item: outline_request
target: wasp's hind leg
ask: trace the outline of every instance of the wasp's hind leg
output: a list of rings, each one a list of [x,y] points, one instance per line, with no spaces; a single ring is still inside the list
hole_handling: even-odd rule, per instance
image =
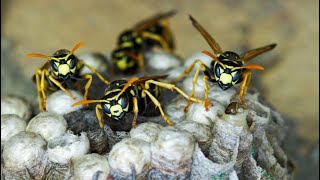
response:
[[[251,78],[251,73],[250,71],[246,71],[245,73],[244,71],[243,77],[242,75],[243,79],[240,89],[239,98],[240,104],[243,104],[243,96],[246,95],[248,85],[249,85]]]
[[[80,63],[81,63],[88,68],[95,74],[97,75],[100,80],[106,84],[110,84],[110,82],[105,79],[101,74],[92,67],[89,65],[85,63],[81,60]]]
[[[100,111],[102,109],[101,104],[97,104],[99,105],[96,105],[95,112],[96,110],[96,116],[98,120],[99,124],[99,127],[102,128],[103,128],[103,121]]]
[[[84,99],[85,100],[87,100],[87,96],[88,96],[89,89],[92,83],[92,75],[89,74],[81,76],[86,79],[88,79],[88,80],[85,86]]]
[[[198,66],[195,74],[193,79],[192,90],[191,98],[194,98],[195,96],[195,86],[197,82],[199,76],[200,70],[203,71],[204,71],[206,70],[206,66],[201,60],[197,59],[180,75],[174,81],[174,83],[179,81],[185,76],[189,74],[193,69],[196,63]],[[205,100],[204,105],[206,110],[208,110],[211,105],[211,104],[208,99],[208,88],[207,81],[206,81],[209,77],[205,75],[204,76],[203,81],[205,89]],[[192,102],[190,99],[189,102],[187,106],[186,106],[184,110],[185,112],[188,111],[189,108],[192,103]]]
[[[136,123],[139,110],[138,107],[138,101],[137,97],[134,96],[132,100],[133,100],[133,111],[134,115],[132,123],[132,128],[135,128],[136,127]]]
[[[38,104],[40,112],[44,112],[46,110],[45,105],[42,101],[41,95],[42,97],[44,93],[45,93],[43,88],[45,87],[41,86],[42,79],[40,79],[40,75],[42,78],[42,71],[39,67],[36,71],[35,77],[36,79],[37,92],[38,100]]]
[[[160,103],[148,90],[144,89],[143,88],[142,93],[144,93],[149,96],[149,97],[155,105],[157,107],[158,107],[161,114],[161,115],[165,121],[166,121],[169,126],[172,126],[173,124],[171,120],[170,122],[170,120],[165,114],[162,108]]]
[[[150,83],[164,88],[177,91],[177,92],[190,101],[197,102],[203,104],[204,104],[206,103],[202,100],[200,100],[196,98],[188,96],[187,94],[173,84],[161,82],[153,80],[148,80],[147,82],[146,80],[145,87],[147,89],[149,89],[149,85]]]
[[[76,98],[69,92],[71,91],[69,91],[62,86],[60,82],[59,83],[56,79],[55,80],[53,76],[50,75],[48,76],[51,81],[56,85],[69,96],[73,99],[75,100]]]

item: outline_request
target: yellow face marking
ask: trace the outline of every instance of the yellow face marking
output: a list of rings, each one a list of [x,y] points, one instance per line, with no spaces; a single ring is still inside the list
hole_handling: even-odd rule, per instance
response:
[[[224,71],[224,69],[220,67],[219,68],[220,73],[221,75]]]
[[[122,98],[121,97],[118,101],[118,105],[119,103],[121,106],[122,102]]]
[[[70,72],[70,69],[68,65],[67,64],[63,64],[58,67],[58,72],[63,75],[65,75]]]
[[[224,84],[227,84],[232,82],[232,76],[230,74],[222,73],[219,80]]]
[[[111,114],[114,116],[119,116],[123,111],[122,107],[120,106],[122,105],[115,105],[111,107],[110,110]]]
[[[76,68],[74,68],[70,70],[72,73],[75,73]]]

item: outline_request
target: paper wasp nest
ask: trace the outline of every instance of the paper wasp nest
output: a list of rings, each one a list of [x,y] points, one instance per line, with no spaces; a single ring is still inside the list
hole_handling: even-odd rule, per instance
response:
[[[185,114],[184,109],[188,103],[185,98],[170,91],[164,91],[165,95],[159,99],[166,114],[174,122],[174,127],[168,127],[160,115],[151,117],[139,116],[136,129],[131,129],[132,114],[128,114],[122,122],[114,121],[107,119],[103,128],[99,128],[95,114],[94,105],[62,115],[49,115],[52,117],[56,116],[57,123],[45,123],[46,119],[41,122],[37,130],[30,132],[25,132],[25,124],[18,123],[19,117],[12,116],[19,130],[12,135],[1,133],[1,140],[5,141],[1,157],[2,178],[9,179],[105,179],[109,178],[118,179],[249,179],[291,179],[293,172],[293,166],[281,146],[286,134],[286,128],[284,119],[262,99],[258,91],[249,88],[244,105],[235,115],[226,114],[225,110],[232,101],[237,100],[238,85],[223,92],[216,84],[209,84],[209,99],[213,105],[206,112],[202,104],[193,103]],[[190,64],[189,59],[183,67],[177,58],[169,55],[167,60],[158,63],[168,62],[168,65],[157,66],[157,61],[151,59],[153,68],[156,75],[171,73],[169,78],[175,78]],[[193,78],[192,74],[176,85],[190,95]],[[204,97],[202,78],[200,74],[196,89],[196,97],[203,99]],[[40,131],[45,124],[55,130],[57,126],[61,128],[61,133],[53,135],[51,131]],[[27,114],[11,106],[12,110],[6,112],[14,112],[24,118],[21,114]],[[88,96],[96,89],[104,87],[94,83]],[[1,130],[12,128],[8,123],[1,123]],[[41,115],[36,115],[27,126],[27,131],[34,125],[34,119]],[[201,54],[195,53],[190,59],[202,58]],[[147,55],[150,58],[159,58],[157,53]],[[159,53],[160,59],[167,56],[163,53]],[[2,121],[9,117],[2,114]],[[59,101],[57,95],[54,100]]]

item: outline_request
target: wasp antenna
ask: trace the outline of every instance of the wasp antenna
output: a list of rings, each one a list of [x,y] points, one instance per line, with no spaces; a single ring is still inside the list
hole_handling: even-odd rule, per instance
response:
[[[278,45],[276,43],[272,43],[271,45],[270,43],[270,49],[272,49],[276,47]]]
[[[27,54],[26,57],[29,58],[35,57],[44,58],[50,59],[50,56],[45,55],[41,54],[34,53],[30,54]]]
[[[206,50],[202,51],[202,53],[208,55],[209,56],[216,61],[222,66],[225,67],[225,65],[219,61],[217,57],[208,51],[204,51]]]
[[[219,61],[217,62],[221,63],[216,56],[211,53],[208,51],[204,50],[203,52],[202,50],[202,53],[208,55],[209,56],[216,61]]]
[[[72,54],[80,47],[85,45],[85,43],[83,42],[79,42],[79,43],[75,45],[75,46],[70,52],[70,54]]]
[[[192,17],[193,16],[189,14],[189,18],[192,22],[193,23],[197,21]]]
[[[123,88],[118,95],[119,96],[124,93],[124,92],[130,85],[139,80],[139,78],[138,77],[134,77],[129,80],[127,82]]]
[[[168,11],[167,15],[168,13],[168,16],[172,16],[176,14],[177,13],[177,9],[173,9],[169,11]]]
[[[243,68],[247,69],[251,69],[264,70],[264,67],[260,65],[250,64],[248,64],[248,65],[240,67],[240,69],[244,69]]]
[[[108,102],[105,100],[81,100],[83,101],[79,101],[71,105],[74,106],[72,107],[80,105],[93,103],[100,102]]]

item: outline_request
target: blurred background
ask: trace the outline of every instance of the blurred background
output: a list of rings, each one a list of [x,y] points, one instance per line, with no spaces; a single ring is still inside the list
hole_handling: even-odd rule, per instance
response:
[[[177,9],[178,13],[170,21],[172,30],[175,35],[177,47],[176,53],[186,58],[196,51],[205,50],[211,50],[201,36],[192,26],[188,18],[188,14],[193,15],[207,30],[216,40],[224,50],[231,50],[239,53],[271,43],[279,44],[275,49],[253,60],[252,63],[264,65],[266,70],[254,73],[253,85],[259,88],[266,100],[283,115],[288,125],[287,141],[283,145],[285,150],[296,165],[296,179],[319,179],[319,173],[319,78],[319,1],[311,0],[293,0],[289,1],[271,0],[226,0],[222,1],[214,0],[193,1],[187,0],[150,0],[120,1],[116,0],[104,1],[100,0],[82,1],[74,1],[56,0],[52,1],[34,0],[30,1],[18,0],[1,0],[1,86],[1,95],[14,94],[23,96],[33,102],[37,96],[35,86],[31,80],[36,68],[41,66],[45,61],[44,59],[27,59],[24,54],[33,53],[38,53],[50,55],[57,50],[62,48],[71,49],[77,42],[84,41],[87,45],[77,50],[76,54],[87,52],[109,52],[113,50],[119,33],[125,29],[129,28],[139,21],[160,12]]]

